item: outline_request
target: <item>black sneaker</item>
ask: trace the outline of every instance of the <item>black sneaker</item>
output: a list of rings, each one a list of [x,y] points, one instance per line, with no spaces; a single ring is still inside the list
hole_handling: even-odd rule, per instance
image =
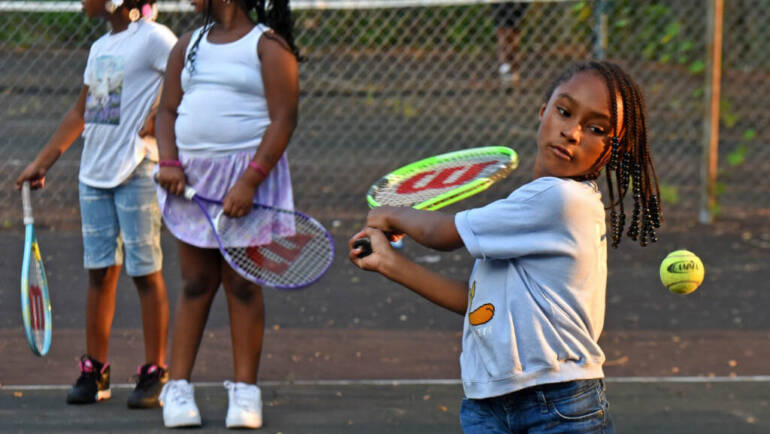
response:
[[[130,395],[127,404],[129,408],[156,408],[161,406],[158,398],[163,386],[168,380],[168,371],[164,368],[154,364],[146,364],[138,368],[137,379],[137,385]]]
[[[110,368],[109,364],[103,364],[96,361],[84,354],[79,363],[81,374],[80,376],[67,395],[67,404],[89,404],[108,399],[111,397],[110,382]]]

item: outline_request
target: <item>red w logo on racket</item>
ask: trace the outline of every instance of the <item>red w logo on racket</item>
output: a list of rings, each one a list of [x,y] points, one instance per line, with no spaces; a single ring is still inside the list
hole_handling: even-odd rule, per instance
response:
[[[281,275],[285,273],[293,261],[301,254],[302,250],[307,243],[312,240],[312,236],[304,234],[298,234],[285,238],[292,246],[286,245],[275,242],[262,246],[253,246],[246,248],[246,256],[250,259],[259,267],[267,270],[277,275]],[[265,256],[262,250],[270,252],[276,256],[282,258],[285,262],[275,261]]]
[[[399,194],[410,194],[433,189],[442,189],[461,185],[477,177],[485,167],[498,163],[495,161],[486,161],[470,165],[464,165],[445,168],[439,171],[433,170],[425,172],[421,172],[403,181],[398,187],[396,191]]]

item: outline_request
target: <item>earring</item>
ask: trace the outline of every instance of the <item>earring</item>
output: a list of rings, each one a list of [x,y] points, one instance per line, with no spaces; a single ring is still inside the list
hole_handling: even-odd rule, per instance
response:
[[[129,11],[129,18],[131,22],[134,22],[138,20],[141,16],[141,12],[136,8],[134,8]]]

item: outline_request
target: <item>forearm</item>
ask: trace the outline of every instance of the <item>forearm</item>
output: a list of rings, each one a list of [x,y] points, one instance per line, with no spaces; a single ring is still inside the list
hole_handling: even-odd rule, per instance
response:
[[[254,160],[268,172],[280,159],[283,155],[288,145],[296,125],[296,115],[286,115],[277,119],[273,119],[263,135],[261,142],[257,150]]]
[[[169,109],[161,107],[157,112],[155,130],[158,145],[159,157],[161,161],[166,160],[178,160],[178,150],[176,145],[175,132],[174,128],[177,116],[176,112]]]
[[[282,157],[287,147],[296,124],[296,117],[287,117],[281,119],[273,120],[264,133],[262,140],[252,161],[256,163],[260,170],[248,170],[244,173],[243,177],[250,185],[257,186],[269,173]]]
[[[390,208],[387,218],[388,225],[405,234],[422,245],[435,249],[445,251],[454,250],[463,246],[462,240],[457,232],[454,222],[454,216],[435,211],[423,211],[405,207],[399,208]]]
[[[445,277],[421,266],[397,254],[391,256],[381,268],[380,273],[389,279],[406,287],[426,299],[457,314],[464,315],[467,309],[467,303],[468,291],[466,283]]]
[[[70,110],[66,114],[49,140],[44,147],[39,153],[36,159],[39,164],[47,169],[51,167],[55,162],[71,145],[82,133],[84,129],[84,120],[76,111]]]

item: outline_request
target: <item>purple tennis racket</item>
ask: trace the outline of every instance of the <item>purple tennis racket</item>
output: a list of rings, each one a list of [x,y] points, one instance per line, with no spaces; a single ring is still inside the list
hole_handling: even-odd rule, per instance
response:
[[[299,289],[314,283],[328,270],[334,255],[334,245],[331,235],[317,220],[301,212],[280,209],[258,204],[254,204],[251,212],[244,217],[232,218],[225,215],[222,210],[222,202],[198,196],[194,189],[187,186],[184,193],[185,198],[196,203],[211,225],[223,257],[236,272],[248,280],[258,284],[281,289]],[[211,208],[220,210],[213,217],[210,213]]]

